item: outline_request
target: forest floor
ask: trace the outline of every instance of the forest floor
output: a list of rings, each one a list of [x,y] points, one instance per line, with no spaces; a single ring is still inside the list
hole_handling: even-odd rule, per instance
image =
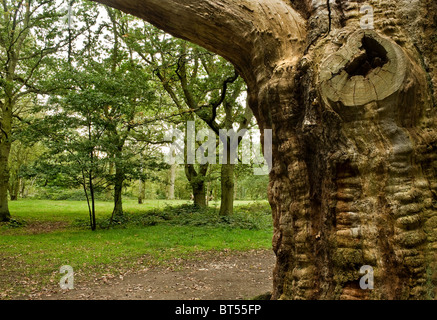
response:
[[[126,222],[108,226],[112,203],[99,202],[98,228],[94,232],[89,230],[86,206],[79,201],[47,201],[23,200],[13,203],[14,219],[9,222],[0,224],[0,300],[15,300],[66,299],[70,300],[139,299],[165,300],[216,299],[250,299],[272,290],[272,273],[275,260],[271,245],[272,227],[270,208],[266,202],[238,203],[232,216],[220,217],[216,208],[198,209],[177,203],[164,207],[151,203],[148,207],[126,202]],[[62,266],[67,266],[73,270],[74,280],[74,289],[66,292],[60,288],[60,280],[66,275],[59,272]]]
[[[123,276],[107,276],[74,284],[74,290],[62,290],[57,286],[34,295],[33,299],[54,300],[184,300],[228,300],[251,299],[272,291],[272,273],[275,259],[272,250],[252,250],[244,252],[210,252],[202,253],[194,260],[185,260],[179,259],[174,261],[167,267],[159,266],[141,269]]]

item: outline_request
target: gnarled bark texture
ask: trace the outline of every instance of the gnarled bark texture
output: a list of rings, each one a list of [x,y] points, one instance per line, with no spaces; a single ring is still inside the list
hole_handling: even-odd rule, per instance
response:
[[[436,101],[437,65],[436,2],[431,0],[418,1],[368,0],[374,11],[374,30],[360,28],[362,1],[210,0],[98,0],[104,3],[140,17],[173,34],[201,45],[225,57],[235,65],[247,83],[249,90],[249,102],[261,129],[273,129],[273,167],[270,175],[269,196],[275,226],[273,244],[277,257],[274,279],[273,299],[422,299],[434,297],[436,277],[437,229],[437,160]],[[363,264],[374,267],[375,290],[363,290],[359,288],[360,268]]]
[[[192,188],[193,202],[195,206],[202,207],[206,207],[207,205],[206,197],[205,182],[206,175],[210,164],[204,164],[199,166],[198,170],[195,169],[194,165],[190,164],[185,164],[185,170],[186,176]]]

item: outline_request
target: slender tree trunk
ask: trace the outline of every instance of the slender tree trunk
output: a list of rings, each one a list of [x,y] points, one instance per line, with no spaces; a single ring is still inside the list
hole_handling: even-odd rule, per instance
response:
[[[177,164],[173,164],[170,169],[169,172],[169,178],[168,193],[168,197],[166,197],[170,200],[174,200],[175,198],[175,184],[176,174]]]
[[[120,166],[116,164],[115,167],[116,167],[115,172],[114,197],[114,207],[111,219],[114,221],[114,220],[118,220],[123,217],[122,193],[123,189],[124,175],[123,168],[120,168]]]
[[[91,204],[87,189],[87,183],[85,174],[83,170],[82,171],[82,185],[84,193],[86,198],[88,210],[89,212],[90,224],[91,230],[93,227],[93,216]]]
[[[87,200],[90,213],[90,220],[92,232],[96,230],[96,225],[95,204],[94,183],[93,184],[94,179],[93,172],[95,155],[94,154],[94,147],[91,147],[90,151],[89,149],[89,154],[90,168],[88,172],[88,182],[89,190],[91,198],[91,207],[90,209],[90,205],[86,190],[86,180],[84,177],[84,190],[87,197]],[[92,126],[91,122],[88,122],[88,140],[92,142]],[[81,174],[84,176],[84,173]]]
[[[143,202],[145,199],[146,185],[145,181],[141,180],[143,179],[142,178],[138,179],[138,204],[143,204]],[[143,173],[144,169],[142,164],[140,169],[141,173]]]
[[[231,151],[233,147],[229,139],[227,137],[226,149],[227,147],[226,156],[226,163],[221,164],[221,202],[219,215],[223,216],[228,216],[233,214],[234,194],[234,169],[235,165],[231,163]],[[225,101],[224,106],[225,112],[225,116],[224,125],[227,130],[231,129],[233,124],[232,115],[232,105]],[[239,142],[236,147],[238,148]]]
[[[122,183],[116,182],[115,186],[114,187],[114,207],[112,215],[112,220],[118,220],[118,219],[123,217],[122,195]]]
[[[106,194],[105,198],[108,200],[113,199],[113,196],[114,192],[112,184],[107,187]],[[108,172],[109,176],[112,176],[114,173],[114,169],[115,165],[113,161],[110,161],[109,164],[109,168]]]
[[[20,186],[19,190],[20,189],[19,193],[21,198],[25,198],[26,196],[26,180],[22,178],[20,178]]]
[[[234,170],[235,164],[221,164],[221,196],[220,215],[224,216],[228,216],[233,214],[234,192]]]
[[[94,187],[92,173],[90,173],[89,176],[89,187],[91,199],[91,204],[90,213],[91,217],[90,218],[92,232],[96,230],[96,221],[95,206],[95,202]]]
[[[138,204],[143,204],[143,202],[145,198],[145,182],[140,179],[138,181],[139,188],[138,193]]]
[[[207,208],[209,206],[210,196],[209,197],[210,193],[210,183],[209,181],[206,185],[206,204]]]
[[[234,202],[236,199],[237,201],[238,195],[237,180],[238,181],[237,177],[234,176],[234,193],[233,198]]]
[[[249,103],[261,130],[272,129],[273,143],[272,151],[273,163],[270,174],[269,195],[274,224],[273,248],[277,257],[274,273],[273,299],[428,299],[436,295],[437,263],[437,97],[436,22],[437,2],[429,0],[418,1],[368,0],[369,8],[359,1],[210,0],[100,0],[136,15],[179,37],[193,41],[225,57],[235,65],[247,83]],[[366,290],[360,286],[360,268],[366,265],[373,268],[374,290]]]
[[[93,184],[91,181],[90,186],[91,203],[92,207],[92,215],[91,220],[92,224],[91,227],[92,231],[95,231],[96,229],[96,220],[95,203],[95,198]]]
[[[17,201],[18,199],[19,192],[20,186],[20,178],[19,178],[15,176],[12,183],[9,184],[10,188],[9,192],[11,201]]]
[[[221,165],[221,199],[220,210],[219,214],[222,216],[228,216],[233,214],[234,194],[234,171],[235,165],[231,163],[230,151],[231,149],[230,143],[227,143],[227,162]]]

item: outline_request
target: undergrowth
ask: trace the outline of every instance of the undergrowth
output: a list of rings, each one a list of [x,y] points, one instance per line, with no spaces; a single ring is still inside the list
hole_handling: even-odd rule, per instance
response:
[[[156,208],[141,212],[125,212],[123,216],[112,222],[110,217],[100,218],[97,219],[97,225],[100,229],[136,227],[151,226],[161,224],[185,226],[208,227],[224,227],[234,229],[261,230],[270,229],[272,225],[271,216],[271,210],[268,204],[258,202],[254,203],[235,207],[233,215],[227,216],[220,216],[218,208],[202,208],[189,204],[185,204],[177,206],[167,206],[160,209]],[[85,228],[89,228],[89,221],[85,219],[76,219],[73,223],[73,227]]]

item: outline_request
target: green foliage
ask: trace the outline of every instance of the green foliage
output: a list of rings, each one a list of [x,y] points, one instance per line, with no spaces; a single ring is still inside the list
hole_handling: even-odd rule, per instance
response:
[[[197,129],[207,127],[206,122],[214,120],[221,127],[244,122],[246,118],[246,104],[241,94],[245,89],[244,81],[239,77],[227,84],[225,100],[215,106],[217,114],[213,120],[214,105],[221,101],[225,81],[235,75],[234,67],[224,59],[197,46],[171,36],[142,21],[113,9],[86,2],[73,2],[73,24],[69,30],[66,20],[66,2],[45,1],[39,0],[18,2],[7,0],[11,12],[16,11],[19,23],[25,22],[26,3],[41,8],[34,11],[29,25],[18,25],[16,30],[11,30],[13,15],[0,14],[1,29],[0,34],[11,45],[22,36],[21,60],[17,61],[16,77],[12,81],[0,76],[2,97],[6,88],[14,89],[19,96],[15,114],[20,115],[14,120],[13,151],[10,161],[11,186],[16,188],[18,179],[37,191],[33,196],[37,199],[70,200],[83,200],[89,198],[92,184],[95,200],[109,198],[113,193],[111,189],[117,184],[123,187],[123,196],[134,196],[138,193],[137,180],[147,181],[146,198],[166,199],[166,165],[162,160],[161,146],[165,130],[175,125],[181,130],[187,120],[195,120]],[[265,199],[265,180],[258,180],[240,172],[237,165],[237,199]],[[220,165],[210,165],[206,176],[195,165],[198,175],[191,175],[191,185],[202,180],[216,200],[220,200]],[[195,211],[181,216],[180,224],[201,225],[201,216],[205,217],[207,225],[246,224],[241,221],[221,221],[212,209],[206,212]],[[189,199],[193,190],[181,165],[177,174],[175,193],[178,199]],[[150,218],[144,219],[144,226],[161,222],[160,217]],[[0,48],[0,58],[8,57],[7,46]],[[81,196],[79,189],[88,193]]]
[[[169,209],[164,209],[166,213],[171,215],[174,219],[170,219],[170,224],[181,225],[209,227],[224,227],[234,229],[263,230],[268,229],[271,225],[271,211],[269,205],[257,205],[238,206],[232,216],[220,216],[217,209],[211,208],[197,208],[196,206],[186,205]]]
[[[164,224],[178,226],[185,226],[215,228],[243,229],[252,230],[271,230],[272,224],[270,206],[265,202],[258,202],[247,205],[236,206],[233,216],[220,216],[218,210],[210,207],[202,208],[189,204],[185,204],[177,206],[167,206],[161,209],[155,208],[142,212],[126,212],[122,219],[111,222],[110,217],[104,217],[97,219],[97,224],[100,229],[115,228],[124,228],[154,226],[160,224]],[[73,225],[76,227],[87,227],[87,221],[83,219],[76,219]]]
[[[67,189],[60,187],[54,186],[52,187],[42,188],[36,196],[32,197],[33,199],[48,200],[60,201],[64,200],[77,201],[86,201],[86,199],[83,190],[77,189]]]
[[[22,227],[26,226],[26,222],[22,219],[18,219],[12,218],[6,223],[5,224],[5,228],[7,229],[11,229],[22,228]]]
[[[253,175],[251,171],[250,174],[243,176],[238,176],[237,181],[237,199],[263,200],[267,199],[267,189],[269,178],[267,175]]]

